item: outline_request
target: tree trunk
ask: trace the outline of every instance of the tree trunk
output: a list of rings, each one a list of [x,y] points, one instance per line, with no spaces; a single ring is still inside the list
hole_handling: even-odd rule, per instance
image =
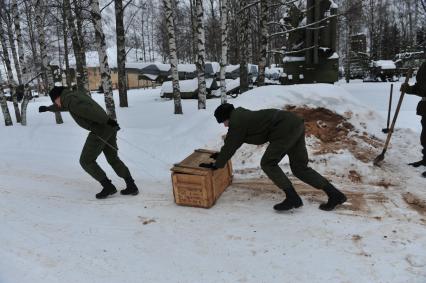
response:
[[[197,20],[197,49],[198,53],[197,58],[197,65],[198,87],[198,109],[206,109],[206,98],[207,94],[205,76],[205,33],[203,23],[203,19],[204,13],[203,9],[202,0],[196,0]]]
[[[9,54],[7,46],[6,39],[4,38],[5,34],[3,28],[3,23],[2,18],[4,18],[4,10],[0,8],[0,39],[3,52],[3,57],[5,65],[6,65],[8,82],[11,93],[17,123],[21,123],[21,117],[16,95],[16,84],[14,80],[10,61]],[[2,4],[4,8],[4,1],[1,1],[0,4]]]
[[[261,8],[261,12],[260,16],[261,18],[261,54],[259,64],[259,70],[258,81],[257,79],[258,86],[263,86],[265,83],[265,70],[266,66],[267,46],[268,43],[267,40],[268,31],[267,26],[267,19],[268,13],[267,0],[261,0],[260,3]]]
[[[248,52],[247,48],[248,42],[248,31],[249,27],[248,10],[250,8],[246,8],[246,9],[240,12],[241,25],[240,40],[240,93],[244,93],[244,92],[248,91],[248,75],[247,62]],[[242,10],[247,4],[247,0],[240,0],[240,6]]]
[[[226,79],[227,54],[228,50],[228,40],[227,36],[228,32],[228,0],[222,0],[221,3],[221,42],[222,46],[221,50],[220,73],[220,78],[221,100],[221,105],[227,102]]]
[[[13,22],[12,18],[10,14],[8,14],[7,17],[8,20],[7,25],[7,30],[9,42],[9,45],[12,52],[12,56],[17,76],[19,86],[20,85],[22,84],[22,75],[17,52],[15,42],[14,35],[12,27],[13,27]]]
[[[179,84],[179,80],[177,66],[178,61],[177,57],[174,26],[174,19],[171,0],[163,0],[166,18],[167,23],[168,39],[169,44],[170,60],[172,76],[174,107],[174,114],[183,114],[181,102],[180,88]]]
[[[191,19],[191,31],[192,45],[191,43],[192,51],[192,62],[196,62],[197,60],[197,41],[196,37],[197,29],[197,23],[195,15],[196,15],[196,7],[194,9],[194,6],[196,6],[196,2],[198,0],[189,0],[190,5]],[[195,13],[194,11],[195,9]]]
[[[11,116],[8,108],[6,99],[3,92],[3,89],[0,84],[0,106],[1,106],[4,118],[5,126],[12,126],[13,124]]]
[[[84,76],[85,72],[83,64],[83,60],[82,55],[85,56],[85,53],[82,54],[82,50],[75,25],[75,19],[71,7],[70,0],[64,0],[64,6],[65,12],[67,16],[68,29],[71,35],[72,43],[74,54],[76,61],[76,73],[77,89],[84,92],[89,92],[85,88],[85,81]]]
[[[66,11],[63,5],[62,14],[62,21],[63,19],[62,26],[63,33],[64,51],[65,73],[66,77],[66,81],[67,87],[71,87],[72,85],[72,81],[70,72],[69,59],[69,55],[68,36],[67,22]]]
[[[119,98],[119,103],[120,107],[128,107],[127,88],[126,70],[125,63],[126,59],[125,40],[124,15],[123,0],[115,0],[116,31],[117,53],[118,80]]]
[[[46,91],[48,91],[54,87],[54,83],[53,76],[48,63],[45,38],[44,19],[44,12],[45,6],[44,0],[39,0],[36,7],[36,16],[37,28],[39,36],[39,40],[42,68],[42,73],[44,74],[45,86]],[[57,124],[62,124],[63,122],[60,112],[55,112],[55,118]]]
[[[81,60],[82,68],[82,82],[86,91],[87,95],[91,96],[88,77],[86,58],[86,51],[84,39],[83,28],[83,24],[82,5],[81,0],[76,1],[78,2],[74,1],[75,9],[75,15],[77,30],[77,36],[79,43],[80,48],[79,51]]]
[[[92,0],[92,9],[91,11],[92,19],[94,22],[96,39],[98,47],[99,62],[102,82],[103,90],[104,90],[105,102],[108,115],[113,119],[116,120],[115,103],[114,104],[112,85],[111,78],[111,74],[108,62],[107,49],[104,31],[103,31],[101,14],[99,6],[99,0]]]
[[[20,18],[18,9],[17,0],[12,0],[12,9],[15,28],[16,38],[18,45],[19,63],[22,69],[22,77],[24,86],[24,95],[23,100],[21,106],[21,123],[23,126],[27,126],[27,107],[31,95],[31,91],[28,85],[26,84],[29,80],[27,64],[25,64],[24,53],[24,49],[20,24]]]

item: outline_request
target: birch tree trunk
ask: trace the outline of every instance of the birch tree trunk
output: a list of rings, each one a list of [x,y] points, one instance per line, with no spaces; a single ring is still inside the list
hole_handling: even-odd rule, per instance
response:
[[[248,42],[248,31],[249,27],[248,10],[250,8],[246,8],[243,10],[241,10],[240,15],[241,28],[240,35],[240,93],[245,93],[248,89],[248,77],[247,62],[248,52],[247,48]],[[248,1],[246,0],[240,0],[240,8],[242,9],[247,6]]]
[[[45,86],[45,90],[48,91],[53,88],[54,84],[53,76],[51,71],[49,67],[46,48],[45,34],[44,23],[44,18],[45,4],[44,0],[38,0],[36,8],[36,20],[37,28],[39,36],[39,40],[41,60],[42,73],[44,74]],[[55,112],[55,118],[58,125],[63,123],[62,117],[60,112]]]
[[[268,13],[267,0],[260,0],[260,5],[261,13],[260,11],[261,23],[261,28],[260,26],[261,32],[261,54],[259,64],[259,73],[258,80],[257,82],[258,86],[263,86],[265,83],[265,70],[266,66],[267,46],[268,42],[267,41],[267,36],[268,32],[267,27],[267,17]]]
[[[21,124],[25,127],[27,124],[27,107],[30,98],[31,92],[27,84],[28,80],[30,79],[28,75],[28,69],[27,64],[25,64],[24,48],[23,43],[20,22],[19,10],[18,9],[17,0],[12,0],[12,8],[14,23],[15,27],[16,39],[18,45],[19,63],[22,69],[22,80],[21,84],[24,84],[24,95],[23,100],[21,106]]]
[[[105,39],[105,35],[103,31],[101,14],[99,6],[99,0],[92,0],[91,4],[92,8],[91,13],[95,28],[95,34],[98,47],[98,51],[100,68],[103,90],[104,90],[105,102],[108,115],[113,119],[116,120],[115,103],[114,104],[112,85],[111,78],[111,74],[108,62],[108,57],[106,52],[107,48]]]
[[[190,5],[191,19],[191,30],[192,46],[191,44],[192,50],[192,58],[193,62],[196,62],[197,60],[197,41],[196,37],[197,29],[197,21],[195,20],[196,8],[196,1],[198,0],[189,0]],[[194,11],[195,9],[195,13]]]
[[[180,90],[178,73],[177,66],[178,61],[177,57],[174,26],[174,19],[171,0],[163,0],[166,18],[168,35],[169,48],[170,56],[169,54],[171,67],[172,77],[173,92],[174,106],[174,114],[183,114],[182,110]]]
[[[87,67],[86,58],[86,51],[83,32],[83,24],[82,5],[81,0],[77,0],[79,1],[74,1],[75,11],[75,16],[77,29],[76,31],[80,49],[78,51],[80,56],[82,68],[82,75],[81,79],[85,89],[87,95],[91,96],[89,84]]]
[[[221,42],[222,46],[221,50],[220,73],[220,78],[221,100],[221,104],[227,103],[226,88],[226,70],[227,62],[228,40],[227,36],[228,32],[228,0],[222,0],[221,3]]]
[[[6,98],[5,98],[2,86],[0,84],[0,104],[4,118],[5,126],[12,126],[13,124],[12,120],[7,104]]]
[[[127,90],[127,85],[125,63],[126,58],[125,43],[124,14],[123,0],[115,0],[116,31],[117,51],[118,84],[119,94],[119,103],[120,107],[128,107]]]
[[[4,1],[2,0],[0,3],[3,6],[0,6],[0,39],[3,52],[3,59],[6,66],[7,73],[7,77],[12,99],[15,112],[15,115],[17,123],[21,123],[21,117],[16,95],[16,84],[14,80],[7,45],[3,28],[3,22],[2,20],[5,16],[4,5]]]
[[[72,83],[71,74],[70,75],[69,57],[69,53],[68,34],[67,22],[66,11],[63,5],[62,10],[62,29],[63,33],[64,51],[65,73],[66,77],[66,81],[67,87],[71,87]]]
[[[64,0],[64,7],[67,19],[68,29],[71,35],[72,43],[74,54],[76,61],[76,71],[77,89],[84,92],[89,92],[85,88],[85,80],[84,76],[85,72],[83,64],[82,54],[84,57],[86,55],[82,53],[82,50],[75,25],[75,20],[74,16],[72,12],[70,0]]]
[[[36,42],[34,34],[35,33],[33,21],[34,16],[31,5],[28,5],[31,3],[27,3],[30,1],[24,1],[25,9],[26,23],[28,31],[28,35],[30,39],[31,52],[33,60],[35,65],[39,64],[39,57],[37,53]],[[38,76],[37,80],[37,84],[40,88],[40,80]],[[41,70],[37,70],[38,73]]]
[[[6,19],[8,19],[7,24],[7,31],[9,42],[9,46],[12,52],[12,56],[16,72],[19,85],[23,84],[22,83],[22,77],[20,65],[18,60],[18,56],[16,48],[14,35],[12,27],[13,27],[13,22],[12,17],[9,12]]]
[[[198,109],[206,109],[206,98],[207,94],[205,76],[205,33],[203,23],[204,12],[203,9],[202,0],[196,0],[197,20],[197,52],[198,50],[197,59],[197,65],[198,87]]]

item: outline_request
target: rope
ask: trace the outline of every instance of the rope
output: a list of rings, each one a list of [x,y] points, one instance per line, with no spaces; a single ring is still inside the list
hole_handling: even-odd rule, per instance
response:
[[[131,162],[136,167],[155,180],[158,178],[152,174],[145,169],[140,167],[137,162],[136,162],[131,158],[121,152],[120,151],[120,155],[126,159],[126,160]],[[98,138],[108,146],[114,150],[118,153],[118,148],[117,148],[112,145],[107,141],[101,137],[100,136],[96,135]],[[160,181],[158,180],[157,180],[158,182]]]
[[[144,149],[136,145],[121,137],[117,135],[117,138],[123,141],[133,147],[144,153],[150,157],[154,160],[158,161],[169,167],[170,165],[170,163],[156,156]]]

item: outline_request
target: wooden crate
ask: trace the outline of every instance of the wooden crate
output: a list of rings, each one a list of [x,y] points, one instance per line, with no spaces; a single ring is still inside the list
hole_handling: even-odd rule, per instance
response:
[[[216,201],[224,191],[232,182],[232,166],[231,161],[228,161],[227,165],[223,168],[215,170],[204,168],[197,166],[201,163],[207,163],[215,161],[209,157],[214,151],[201,149],[197,149],[189,156],[181,162],[177,164],[171,169],[172,173],[173,192],[175,201],[178,205],[208,208],[212,207]]]

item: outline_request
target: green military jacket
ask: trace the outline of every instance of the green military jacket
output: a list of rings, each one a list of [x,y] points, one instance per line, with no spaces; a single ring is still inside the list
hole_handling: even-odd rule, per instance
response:
[[[89,96],[83,93],[78,91],[64,90],[60,96],[61,104],[60,109],[55,103],[47,108],[52,112],[65,111],[69,112],[72,117],[80,127],[92,132],[99,136],[103,136],[113,130],[111,126],[106,123],[109,119],[107,114],[103,108],[98,104]]]
[[[268,109],[253,111],[240,107],[239,107],[232,111],[229,121],[229,129],[223,145],[216,160],[215,166],[221,168],[225,166],[227,162],[234,154],[239,147],[244,143],[259,145],[272,141],[284,139],[300,128],[300,126],[304,123],[302,119],[293,113],[276,109]]]
[[[417,115],[426,116],[426,62],[424,62],[419,69],[417,73],[416,79],[416,83],[412,86],[408,87],[406,92],[410,94],[415,94],[424,98],[418,103],[417,108]]]

